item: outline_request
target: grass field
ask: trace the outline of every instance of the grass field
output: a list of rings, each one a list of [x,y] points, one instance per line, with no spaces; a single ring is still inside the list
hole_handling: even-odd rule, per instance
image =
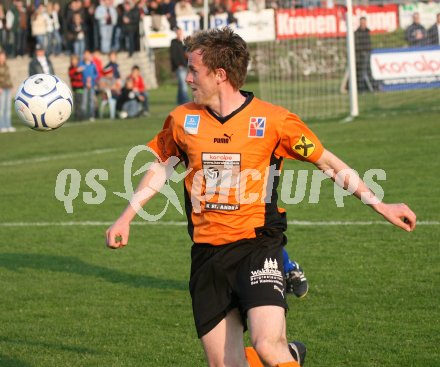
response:
[[[52,133],[36,133],[22,126],[16,134],[0,134],[0,181],[0,367],[8,367],[115,366],[193,367],[204,366],[204,357],[193,326],[190,298],[187,290],[190,242],[181,215],[171,206],[160,222],[149,224],[139,219],[132,227],[130,245],[122,251],[108,251],[104,244],[104,231],[127,203],[112,192],[124,192],[123,164],[130,147],[147,142],[160,127],[174,100],[174,88],[166,87],[151,93],[152,117],[144,119],[75,124],[71,123]],[[311,204],[305,200],[297,205],[286,205],[289,221],[302,221],[289,226],[287,250],[304,268],[310,283],[310,293],[302,300],[289,298],[288,337],[305,341],[308,347],[307,367],[374,366],[387,367],[406,366],[435,367],[440,366],[440,231],[439,196],[440,147],[439,113],[428,112],[415,115],[402,112],[388,116],[361,118],[350,124],[331,121],[310,124],[326,146],[358,170],[361,175],[370,168],[384,169],[387,175],[386,181],[378,181],[385,191],[385,202],[404,201],[417,213],[421,225],[410,235],[383,223],[381,218],[353,198],[345,198],[345,206],[339,209],[334,202],[332,184],[324,181],[319,203]],[[55,198],[55,185],[58,173],[65,168],[76,169],[82,178],[79,196],[73,202],[73,214],[67,214],[62,203]],[[108,171],[108,180],[100,181],[106,192],[105,201],[96,205],[85,205],[82,194],[91,190],[84,181],[88,171],[99,168]],[[312,167],[296,162],[288,162],[284,167],[297,170]],[[163,200],[159,198],[148,208],[157,214],[162,208]],[[136,159],[133,171],[142,165],[142,156]]]

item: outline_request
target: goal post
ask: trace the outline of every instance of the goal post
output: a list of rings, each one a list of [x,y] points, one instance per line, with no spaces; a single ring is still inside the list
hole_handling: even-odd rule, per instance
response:
[[[346,34],[347,46],[348,70],[349,86],[350,115],[349,118],[354,118],[359,115],[358,100],[357,80],[356,71],[355,44],[354,38],[353,15],[353,11],[352,0],[346,0],[347,9],[346,16],[346,20],[347,30]]]
[[[304,119],[321,119],[338,117],[342,118],[347,116],[350,110],[348,94],[348,85],[345,81],[347,70],[347,43],[345,37],[337,37],[336,22],[336,13],[335,9],[277,9],[276,14],[277,40],[273,42],[262,42],[257,44],[256,61],[260,85],[260,94],[264,99],[283,106],[296,113]]]
[[[315,119],[342,119],[359,115],[406,111],[411,112],[431,110],[440,111],[440,41],[434,36],[439,26],[440,3],[404,2],[400,0],[367,2],[356,0],[345,0],[343,5],[313,1],[314,7],[306,7],[312,1],[298,2],[282,1],[275,11],[276,41],[257,43],[254,63],[259,76],[261,97],[273,103],[282,105],[306,120]],[[413,24],[417,14],[421,24]]]

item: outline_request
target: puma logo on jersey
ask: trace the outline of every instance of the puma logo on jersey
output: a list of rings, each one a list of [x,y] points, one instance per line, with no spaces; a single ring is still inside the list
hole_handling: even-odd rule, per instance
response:
[[[213,138],[213,142],[215,143],[228,144],[230,141],[231,143],[232,135],[234,134],[228,135],[225,132],[224,137],[217,138]]]
[[[275,290],[279,291],[282,297],[283,299],[284,297],[284,293],[283,289],[282,289],[276,285],[274,285],[274,290]]]

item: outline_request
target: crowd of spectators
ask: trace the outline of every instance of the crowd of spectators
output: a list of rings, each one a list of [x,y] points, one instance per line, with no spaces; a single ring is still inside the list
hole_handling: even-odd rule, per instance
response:
[[[8,7],[0,3],[0,48],[5,51],[9,59],[33,52],[37,43],[43,46],[49,55],[58,55],[62,52],[78,54],[81,58],[85,49],[93,51],[98,49],[106,54],[112,51],[126,50],[131,56],[139,48],[141,34],[139,25],[145,15],[152,16],[152,29],[160,29],[163,15],[167,19],[172,30],[177,28],[177,16],[200,14],[201,29],[203,25],[203,0],[71,0],[61,7],[59,2],[41,1],[37,7],[32,0],[29,6],[24,5],[24,0],[14,0]],[[279,8],[302,7],[314,7],[322,5],[319,0],[210,0],[209,15],[227,14],[229,24],[235,22],[234,12],[246,10],[256,10],[268,7]],[[421,25],[419,13],[414,13],[413,23],[406,30],[406,40],[410,46],[438,44],[438,21],[428,31]]]
[[[187,15],[200,15],[201,28],[203,28],[203,0],[71,0],[61,6],[59,2],[43,1],[36,2],[31,1],[27,7],[24,0],[13,0],[12,4],[7,7],[0,2],[0,48],[4,50],[9,58],[33,53],[37,43],[43,46],[49,55],[58,55],[62,52],[73,53],[81,56],[85,49],[92,51],[98,49],[107,54],[111,51],[127,50],[130,55],[139,48],[140,34],[139,24],[145,15],[151,16],[153,29],[160,29],[163,15],[167,19],[172,30],[177,27],[176,17]],[[288,7],[301,2],[290,0],[210,0],[209,15],[227,14],[229,23],[234,23],[234,12],[246,10],[258,10],[267,7]],[[318,5],[315,0],[300,0],[308,4]]]
[[[417,12],[413,14],[413,23],[406,29],[405,34],[406,41],[407,41],[409,46],[416,46],[439,45],[440,43],[440,12],[436,16],[436,21],[428,30],[421,24],[420,19],[420,14]]]
[[[125,0],[116,6],[113,5],[113,0],[102,0],[98,2],[90,0],[71,0],[62,8],[59,3],[49,1],[46,5],[41,1],[37,7],[32,4],[26,7],[22,0],[14,0],[8,10],[0,3],[0,48],[5,50],[9,58],[26,55],[26,53],[33,54],[36,44],[41,44],[49,55],[58,55],[62,52],[78,54],[81,58],[85,50],[94,51],[98,49],[105,53],[112,51],[127,50],[131,56],[135,50],[139,49],[139,25],[141,18],[149,12],[145,0]]]
[[[68,72],[73,93],[75,105],[82,107],[75,109],[73,119],[75,121],[81,121],[87,119],[93,122],[98,112],[103,118],[103,112],[102,108],[107,105],[109,109],[109,116],[112,120],[118,117],[123,119],[142,115],[149,116],[148,93],[148,88],[143,78],[137,65],[133,66],[129,75],[122,79],[117,60],[117,52],[111,51],[108,56],[108,62],[104,65],[101,52],[97,49],[93,53],[85,49],[82,59],[76,54],[71,55],[71,61]],[[101,106],[95,106],[98,100]]]

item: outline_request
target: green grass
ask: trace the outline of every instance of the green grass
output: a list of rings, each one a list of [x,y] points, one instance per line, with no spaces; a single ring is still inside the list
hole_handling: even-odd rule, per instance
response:
[[[148,142],[159,129],[174,100],[174,87],[165,87],[151,93],[153,116],[146,119],[75,124],[70,123],[53,133],[37,133],[20,126],[16,134],[0,134],[0,181],[0,367],[119,366],[190,367],[205,366],[203,353],[193,326],[190,297],[187,288],[191,245],[184,226],[171,226],[164,224],[132,226],[130,245],[122,251],[108,251],[104,245],[105,225],[85,226],[5,226],[10,223],[98,221],[109,222],[114,220],[127,203],[113,191],[123,192],[123,162],[130,147]],[[343,366],[406,366],[437,367],[440,362],[440,314],[438,305],[440,273],[440,225],[421,225],[410,235],[388,225],[374,224],[351,226],[321,226],[291,225],[288,230],[288,250],[304,267],[310,283],[310,292],[304,300],[289,299],[288,338],[304,340],[309,350],[306,367]],[[314,123],[310,125],[327,147],[357,169],[362,176],[370,167],[386,170],[387,181],[379,181],[385,192],[385,201],[407,202],[418,215],[419,221],[439,221],[439,115],[431,111],[414,115],[403,112],[387,116],[367,116],[347,125],[334,121]],[[332,183],[324,181],[319,204],[308,204],[309,184],[306,191],[306,200],[297,205],[285,205],[290,220],[315,221],[381,221],[379,217],[353,198],[345,198],[343,209],[335,206]],[[62,203],[53,196],[58,173],[65,168],[77,169],[83,178],[79,197],[73,201],[74,214],[67,214]],[[100,181],[108,194],[100,205],[85,205],[81,193],[92,190],[84,183],[85,174],[92,168],[104,168],[110,173],[107,181]],[[184,220],[172,207],[161,221]],[[285,169],[312,169],[303,163],[286,162]],[[150,207],[151,212],[159,211],[163,202],[159,197]],[[139,157],[134,164],[137,170],[148,157]]]

